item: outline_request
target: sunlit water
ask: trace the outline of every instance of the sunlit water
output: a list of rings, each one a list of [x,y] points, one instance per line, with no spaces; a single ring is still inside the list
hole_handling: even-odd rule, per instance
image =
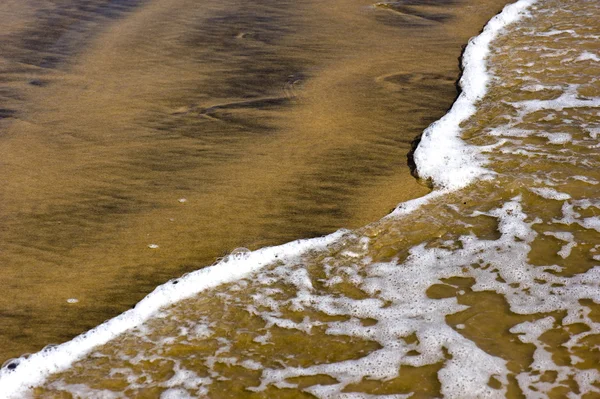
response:
[[[400,202],[429,192],[410,175],[406,156],[416,135],[447,111],[454,100],[460,49],[507,1],[422,1],[386,8],[367,0],[263,0],[251,2],[235,0],[4,0],[0,2],[0,169],[0,262],[3,294],[0,298],[0,361],[37,351],[49,343],[62,343],[125,311],[163,282],[210,264],[238,247],[257,248],[330,233],[342,227],[356,228],[383,217]]]
[[[359,230],[343,232],[296,253],[287,246],[273,253],[281,258],[235,280],[203,291],[167,307],[133,329],[90,351],[66,370],[52,375],[32,392],[41,397],[160,397],[165,398],[210,397],[335,397],[362,398],[380,395],[397,398],[566,397],[594,398],[600,396],[599,338],[600,324],[600,143],[600,53],[598,49],[600,6],[596,1],[541,0],[529,9],[529,15],[507,29],[492,43],[487,65],[491,80],[473,115],[461,124],[461,136],[467,144],[463,167],[484,167],[475,183],[451,192],[439,186],[427,202],[402,204],[392,215]],[[215,268],[231,275],[255,258],[241,250]],[[162,292],[176,292],[178,283],[189,289],[184,278],[165,285]],[[446,150],[428,144],[429,156],[443,157]],[[46,355],[52,361],[53,348]]]
[[[490,78],[486,95],[477,102],[473,115],[461,124],[461,165],[479,176],[475,183],[454,191],[444,190],[452,184],[459,188],[469,178],[423,167],[421,175],[438,188],[428,200],[404,204],[388,217],[357,230],[343,232],[297,251],[287,246],[266,255],[279,258],[254,271],[163,308],[151,318],[105,344],[70,357],[81,358],[31,391],[39,397],[160,397],[164,398],[211,397],[333,397],[362,398],[380,395],[397,398],[568,397],[594,398],[600,396],[600,143],[600,51],[598,47],[600,8],[598,1],[541,0],[529,8],[529,15],[504,30],[492,43],[487,65]],[[214,268],[224,275],[241,273],[255,261],[254,255],[239,250]],[[429,129],[416,156],[418,162],[443,158],[449,149],[435,147],[434,129]],[[172,281],[161,289],[176,298],[178,289],[193,291],[185,281],[203,284],[202,276]],[[48,362],[64,368],[52,353],[64,353],[51,348],[46,351]],[[16,371],[26,374],[27,361],[12,364]],[[12,376],[4,370],[4,383]]]

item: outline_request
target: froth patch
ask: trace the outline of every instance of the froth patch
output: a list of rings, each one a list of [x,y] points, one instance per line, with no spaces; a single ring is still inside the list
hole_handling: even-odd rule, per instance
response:
[[[600,62],[600,57],[596,54],[586,51],[584,51],[580,56],[575,59],[575,61],[581,62],[582,61],[588,61],[588,60],[596,62]]]
[[[463,74],[460,80],[462,91],[449,112],[442,118],[427,128],[424,132],[414,156],[419,176],[424,179],[431,180],[435,187],[453,190],[465,187],[483,176],[493,174],[490,170],[483,168],[487,161],[481,150],[474,146],[469,146],[460,139],[461,131],[461,124],[476,112],[476,104],[486,94],[488,83],[491,77],[486,64],[486,59],[490,52],[490,44],[506,26],[516,21],[527,13],[527,8],[534,4],[536,0],[521,0],[505,7],[503,11],[490,20],[480,35],[470,40],[463,54],[462,60],[463,68]]]
[[[558,201],[564,200],[562,201],[567,200],[571,198],[572,197],[568,194],[556,191],[555,189],[547,187],[543,187],[539,188],[530,188],[530,192],[531,191],[540,196],[547,199],[560,200]]]

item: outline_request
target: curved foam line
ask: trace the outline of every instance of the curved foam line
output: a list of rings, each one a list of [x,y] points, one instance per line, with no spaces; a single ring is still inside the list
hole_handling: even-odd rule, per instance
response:
[[[465,121],[476,112],[476,104],[487,92],[487,87],[490,77],[486,67],[486,59],[490,52],[490,44],[498,35],[505,26],[520,19],[528,8],[538,0],[520,0],[515,3],[506,6],[503,11],[491,19],[484,28],[481,34],[471,39],[466,48],[462,58],[463,74],[460,80],[462,91],[448,113],[428,127],[424,132],[414,155],[417,171],[420,177],[432,181],[436,189],[456,190],[467,186],[477,179],[494,173],[482,167],[485,163],[485,156],[475,147],[466,145],[460,138],[460,124]]]
[[[279,246],[269,247],[243,254],[231,256],[215,265],[195,271],[181,278],[172,280],[156,288],[133,308],[87,332],[82,334],[67,342],[48,350],[38,352],[25,359],[19,359],[17,367],[13,370],[4,369],[0,370],[0,398],[23,398],[29,387],[41,384],[48,375],[59,372],[66,369],[90,352],[93,348],[106,343],[122,333],[139,325],[148,319],[160,309],[164,307],[190,297],[200,292],[228,282],[234,281],[246,276],[252,272],[276,261],[288,262],[310,250],[323,248],[341,238],[348,230],[341,230],[324,237],[294,241]]]
[[[280,246],[264,248],[238,257],[232,257],[213,266],[198,270],[179,279],[168,282],[158,287],[133,308],[81,335],[52,349],[36,353],[25,359],[19,359],[18,367],[14,370],[0,369],[0,398],[23,398],[30,387],[41,384],[51,374],[65,370],[96,347],[106,343],[122,333],[139,325],[148,319],[161,308],[190,297],[204,290],[239,279],[260,268],[278,260],[288,261],[312,249],[320,249],[340,239],[347,231],[342,230],[324,237],[294,241]],[[434,179],[437,190],[424,197],[401,204],[390,216],[410,213],[423,204],[447,191],[463,187],[488,171],[482,168],[480,156],[475,149],[467,146],[459,138],[459,124],[475,112],[475,102],[485,94],[488,77],[485,66],[485,58],[489,52],[489,45],[504,26],[518,19],[526,8],[538,0],[520,0],[513,4],[506,6],[502,12],[490,20],[480,35],[470,41],[463,56],[464,71],[461,80],[463,91],[448,113],[425,130],[420,144],[415,154],[418,170],[422,177]]]

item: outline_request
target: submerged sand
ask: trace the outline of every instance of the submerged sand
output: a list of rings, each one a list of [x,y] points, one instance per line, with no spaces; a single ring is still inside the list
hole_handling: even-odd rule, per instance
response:
[[[0,158],[3,180],[0,190],[0,263],[3,267],[2,324],[0,331],[0,358],[5,359],[38,350],[48,343],[65,341],[132,306],[155,286],[175,276],[203,267],[237,247],[255,248],[325,234],[342,227],[355,228],[380,218],[398,203],[429,192],[412,177],[406,160],[413,140],[430,123],[443,115],[454,99],[460,49],[507,1],[412,1],[381,8],[368,1],[261,1],[251,4],[239,1],[153,0],[122,6],[120,1],[96,0],[79,6],[71,1],[45,1],[33,7],[14,1],[2,2],[0,13],[8,22],[0,32]]]

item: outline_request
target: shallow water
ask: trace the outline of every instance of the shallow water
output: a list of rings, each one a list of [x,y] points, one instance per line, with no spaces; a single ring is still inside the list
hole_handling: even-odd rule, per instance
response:
[[[441,188],[425,202],[402,204],[393,214],[366,227],[347,232],[298,255],[289,255],[281,248],[281,259],[243,278],[204,291],[164,309],[144,323],[97,348],[63,372],[53,375],[33,392],[42,397],[96,396],[101,397],[335,397],[362,398],[378,395],[399,398],[455,397],[593,398],[600,396],[599,338],[600,334],[600,233],[599,166],[600,98],[598,49],[600,5],[595,1],[564,2],[555,0],[541,0],[529,9],[531,14],[502,33],[492,44],[487,66],[491,78],[487,91],[470,118],[461,123],[461,136],[466,143],[463,167],[484,166],[476,183],[451,192]],[[427,130],[420,150],[439,158],[449,149],[434,149],[435,128]],[[239,267],[254,255],[240,253],[217,266],[216,270]],[[433,177],[433,185],[452,180],[452,176]],[[171,281],[170,285],[187,284],[184,279]],[[422,151],[416,160],[428,159]]]
[[[406,157],[414,137],[445,112],[454,98],[460,48],[503,5],[505,1],[465,2],[442,1],[412,2],[400,8],[375,7],[369,1],[226,1],[156,0],[152,1],[70,0],[10,1],[0,3],[3,24],[0,30],[0,158],[3,184],[0,190],[0,262],[2,270],[0,357],[5,359],[41,349],[47,344],[63,342],[130,308],[159,283],[209,264],[237,247],[256,248],[329,233],[341,227],[356,228],[379,218],[400,202],[429,192],[410,176]]]

